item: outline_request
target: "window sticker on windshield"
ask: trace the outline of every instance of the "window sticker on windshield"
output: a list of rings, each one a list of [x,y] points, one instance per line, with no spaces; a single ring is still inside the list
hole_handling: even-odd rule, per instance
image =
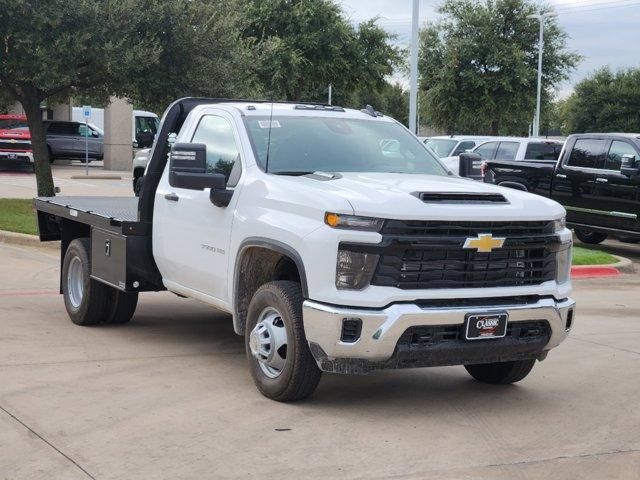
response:
[[[278,120],[272,120],[270,123],[269,120],[260,120],[258,121],[260,128],[265,129],[269,128],[269,124],[271,123],[271,128],[280,128],[281,126]]]

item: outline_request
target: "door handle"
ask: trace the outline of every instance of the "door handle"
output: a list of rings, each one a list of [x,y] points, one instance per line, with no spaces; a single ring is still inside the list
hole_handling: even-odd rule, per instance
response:
[[[568,177],[564,174],[556,174],[556,177],[561,179],[565,179]]]
[[[596,183],[608,183],[608,179],[604,178],[596,178]]]
[[[172,192],[172,193],[165,194],[164,197],[167,200],[176,202],[179,201],[179,196],[176,194]]]

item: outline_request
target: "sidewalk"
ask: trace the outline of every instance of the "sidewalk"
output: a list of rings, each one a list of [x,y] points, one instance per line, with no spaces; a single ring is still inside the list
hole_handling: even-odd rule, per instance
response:
[[[52,165],[54,182],[55,186],[60,188],[59,195],[70,196],[92,195],[105,196],[133,196],[132,183],[132,176],[130,171],[121,171],[103,170],[101,161],[91,162],[89,166],[89,175],[109,174],[122,176],[120,180],[84,179],[71,179],[72,176],[80,176],[85,174],[85,167],[79,162],[63,161],[61,160]],[[0,198],[31,198],[36,196],[36,185],[35,176],[31,171],[15,169],[9,170],[1,169],[0,174]]]

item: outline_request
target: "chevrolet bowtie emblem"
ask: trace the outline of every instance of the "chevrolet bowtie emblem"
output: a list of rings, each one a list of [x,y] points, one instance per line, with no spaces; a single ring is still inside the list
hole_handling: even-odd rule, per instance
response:
[[[502,247],[505,241],[505,238],[495,238],[490,234],[479,234],[477,238],[467,238],[464,243],[463,248],[468,249],[475,248],[479,252],[487,253],[492,251],[494,249],[498,249]]]

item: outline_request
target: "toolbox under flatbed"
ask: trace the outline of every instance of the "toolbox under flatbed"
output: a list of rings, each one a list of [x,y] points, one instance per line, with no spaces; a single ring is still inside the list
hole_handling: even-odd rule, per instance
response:
[[[155,264],[151,250],[151,232],[150,223],[139,221],[139,201],[137,197],[57,196],[34,198],[34,206],[38,213],[38,224],[41,241],[61,240],[62,260],[69,244],[74,238],[89,238],[91,243],[91,277],[123,291],[155,291],[164,289],[160,275]]]
[[[73,196],[57,196],[55,197],[37,197],[34,201],[34,205],[37,210],[60,217],[127,235],[145,235],[150,233],[145,227],[146,223],[138,221],[138,197]]]

